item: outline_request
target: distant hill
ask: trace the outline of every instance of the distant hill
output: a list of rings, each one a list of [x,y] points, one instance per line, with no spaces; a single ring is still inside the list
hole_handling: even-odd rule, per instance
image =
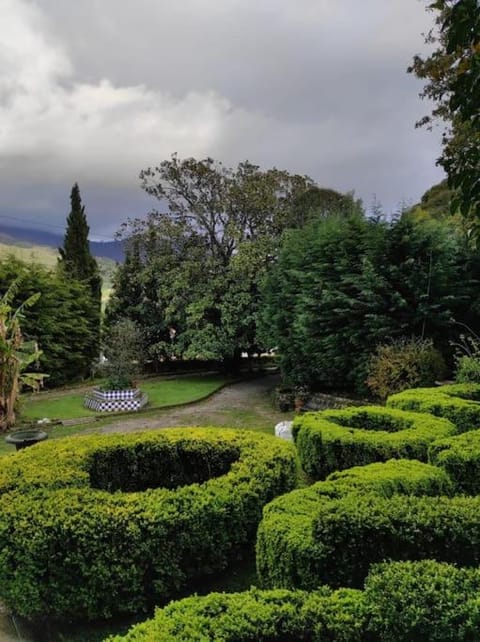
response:
[[[46,232],[21,228],[13,228],[0,225],[0,261],[11,255],[25,262],[32,262],[41,264],[50,269],[56,267],[59,254],[58,249],[63,243],[63,237]],[[112,286],[112,280],[115,269],[116,263],[123,261],[122,243],[113,241],[111,242],[90,242],[91,250],[97,261],[102,279],[102,298],[104,302],[108,299]]]
[[[63,245],[63,235],[37,229],[6,225],[0,222],[0,240],[3,244],[21,246],[26,244],[26,247],[33,246],[42,246],[56,249]],[[123,262],[124,257],[123,250],[123,244],[119,241],[108,241],[104,242],[94,241],[90,241],[90,246],[92,254],[98,258],[107,258],[119,262]]]

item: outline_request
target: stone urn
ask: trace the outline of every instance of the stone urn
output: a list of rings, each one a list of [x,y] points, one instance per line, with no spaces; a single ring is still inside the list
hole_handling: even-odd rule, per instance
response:
[[[35,444],[48,438],[48,434],[42,430],[36,429],[26,429],[22,430],[18,430],[11,433],[6,436],[6,442],[15,446],[17,451]]]

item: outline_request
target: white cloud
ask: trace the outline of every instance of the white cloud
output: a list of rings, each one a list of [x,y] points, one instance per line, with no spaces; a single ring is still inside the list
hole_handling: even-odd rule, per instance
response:
[[[0,43],[0,211],[27,212],[60,223],[67,205],[59,210],[59,194],[64,193],[66,204],[71,184],[76,181],[98,199],[89,208],[96,230],[115,228],[127,214],[140,215],[146,210],[137,182],[138,171],[178,152],[180,156],[212,156],[232,164],[244,159],[307,173],[324,185],[356,191],[366,196],[375,190],[386,203],[411,195],[415,198],[437,178],[432,162],[438,153],[437,139],[415,133],[413,123],[427,109],[415,97],[418,85],[403,72],[414,52],[421,48],[421,33],[429,23],[416,0],[366,0],[361,7],[353,0],[336,3],[325,0],[184,0],[178,3],[159,3],[155,0],[84,0],[74,3],[51,0],[0,0],[2,23]],[[422,153],[414,151],[421,143]]]
[[[0,159],[3,171],[12,176],[41,164],[36,171],[37,179],[43,174],[45,180],[54,178],[57,182],[79,172],[86,180],[121,185],[126,181],[133,182],[141,167],[175,151],[181,154],[204,154],[215,145],[226,122],[236,118],[235,110],[229,102],[214,92],[190,92],[177,100],[166,92],[154,91],[142,86],[115,86],[106,78],[94,84],[75,82],[69,58],[61,47],[47,40],[37,29],[42,17],[36,8],[18,0],[1,0],[0,7],[3,17],[0,56],[0,74],[3,99],[0,108]]]

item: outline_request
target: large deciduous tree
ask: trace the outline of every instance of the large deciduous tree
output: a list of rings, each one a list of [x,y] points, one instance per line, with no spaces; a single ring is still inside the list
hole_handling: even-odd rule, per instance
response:
[[[292,205],[295,198],[314,184],[307,176],[292,175],[285,171],[275,169],[263,170],[248,161],[240,163],[236,169],[227,168],[221,163],[209,158],[198,160],[191,158],[180,160],[176,154],[169,160],[165,160],[157,167],[141,171],[142,186],[147,193],[164,202],[168,209],[167,216],[169,220],[193,229],[205,240],[208,251],[212,258],[226,265],[242,243],[264,237],[277,237],[286,227],[296,227]]]
[[[236,363],[242,352],[252,353],[258,350],[256,329],[260,286],[268,268],[275,260],[281,236],[286,229],[300,227],[311,217],[326,216],[328,211],[359,207],[352,197],[317,188],[311,179],[276,169],[263,170],[249,162],[240,163],[235,169],[228,168],[210,158],[198,160],[192,158],[181,160],[175,155],[141,174],[143,188],[162,203],[163,211],[153,211],[146,220],[127,221],[120,234],[127,239],[127,261],[118,269],[113,296],[107,310],[107,318],[112,322],[124,315],[140,324],[151,357],[161,359],[172,357],[217,359],[226,363]]]
[[[59,266],[66,276],[86,285],[90,293],[90,299],[87,303],[84,315],[89,321],[91,342],[86,348],[88,357],[91,363],[98,357],[100,336],[101,300],[101,293],[102,281],[97,262],[91,253],[88,239],[89,228],[85,211],[85,207],[82,203],[78,185],[76,182],[72,188],[70,197],[71,209],[67,219],[67,224],[63,246],[59,250],[60,255]]]
[[[417,125],[431,124],[433,119],[441,119],[447,124],[443,137],[443,152],[438,162],[446,171],[450,185],[458,190],[457,204],[464,215],[480,216],[480,3],[476,0],[437,0],[427,5],[430,10],[436,11],[436,28],[428,34],[427,41],[438,46],[429,57],[416,56],[409,70],[427,82],[421,96],[433,100],[435,104],[432,114],[422,119]]]

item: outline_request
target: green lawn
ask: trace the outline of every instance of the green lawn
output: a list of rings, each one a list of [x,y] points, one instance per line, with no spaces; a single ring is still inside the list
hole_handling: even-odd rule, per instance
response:
[[[140,388],[149,396],[149,404],[147,408],[160,408],[171,405],[182,404],[200,399],[213,392],[226,383],[227,379],[218,375],[209,376],[192,376],[173,379],[158,379],[141,381]],[[50,419],[72,419],[81,417],[92,416],[100,414],[86,409],[83,405],[84,391],[64,392],[53,391],[34,395],[27,395],[22,398],[21,415],[21,420],[34,420],[46,417]]]

